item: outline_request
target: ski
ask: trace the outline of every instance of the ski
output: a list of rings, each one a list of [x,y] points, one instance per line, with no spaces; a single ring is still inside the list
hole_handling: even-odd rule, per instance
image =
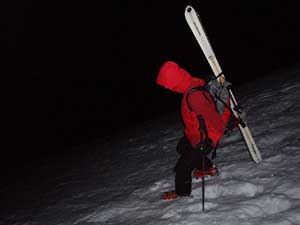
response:
[[[207,37],[203,27],[200,20],[200,17],[192,6],[187,6],[185,9],[185,18],[196,39],[200,46],[215,76],[224,75],[212,48]],[[233,112],[237,118],[241,119],[242,123],[239,124],[239,128],[246,144],[249,152],[253,160],[258,164],[262,159],[260,152],[254,140],[246,122],[242,115],[241,111],[235,109],[239,106],[231,90],[229,90],[230,96],[231,97],[230,104],[231,108]]]

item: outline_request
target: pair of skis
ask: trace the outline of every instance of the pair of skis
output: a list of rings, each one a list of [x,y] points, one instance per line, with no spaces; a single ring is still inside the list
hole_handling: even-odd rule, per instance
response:
[[[188,24],[193,33],[203,52],[215,76],[218,76],[223,73],[221,68],[218,62],[211,46],[206,35],[203,27],[200,21],[198,14],[192,6],[187,6],[185,10],[185,17]],[[258,164],[262,159],[260,152],[254,140],[245,120],[241,114],[241,110],[237,110],[238,104],[231,90],[229,90],[230,96],[230,106],[232,110],[236,117],[240,119],[241,123],[239,124],[239,128],[244,139],[250,154],[253,160]]]

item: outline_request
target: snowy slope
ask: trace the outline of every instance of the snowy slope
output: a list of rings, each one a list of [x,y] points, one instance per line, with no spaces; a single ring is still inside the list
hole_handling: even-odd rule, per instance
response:
[[[300,70],[296,68],[288,72],[283,72],[258,80],[253,83],[234,91],[238,100],[246,110],[250,128],[262,154],[263,161],[259,164],[252,162],[238,130],[223,139],[219,148],[216,163],[219,169],[220,175],[206,181],[206,211],[202,213],[201,196],[201,181],[193,183],[193,198],[182,198],[171,201],[163,201],[159,199],[161,192],[173,189],[174,175],[172,171],[178,157],[175,147],[182,134],[182,126],[177,113],[156,121],[150,121],[137,128],[129,130],[109,143],[98,145],[88,154],[72,158],[56,166],[57,170],[62,167],[64,172],[44,178],[43,182],[46,187],[37,193],[36,186],[27,185],[26,189],[18,190],[18,195],[13,197],[8,188],[2,188],[2,192],[6,192],[6,202],[12,199],[13,203],[7,204],[0,218],[0,224],[25,224],[30,225],[71,224],[174,225],[217,224],[224,225],[285,225],[300,224]],[[52,170],[54,163],[44,165],[41,171]],[[25,204],[17,205],[18,199],[27,195]],[[105,161],[103,157],[102,152],[106,153]]]

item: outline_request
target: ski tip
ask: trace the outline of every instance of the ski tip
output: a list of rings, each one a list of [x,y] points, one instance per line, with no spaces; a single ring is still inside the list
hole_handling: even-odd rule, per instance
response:
[[[189,13],[194,9],[190,6],[188,4],[186,7],[186,11]]]

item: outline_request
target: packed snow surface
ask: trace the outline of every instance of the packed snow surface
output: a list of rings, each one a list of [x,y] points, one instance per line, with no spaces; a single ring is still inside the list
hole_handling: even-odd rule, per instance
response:
[[[93,146],[81,146],[86,149],[86,154],[66,156],[64,161],[48,160],[42,164],[38,173],[28,174],[27,178],[18,182],[14,187],[2,185],[0,189],[4,197],[1,208],[0,224],[47,225],[68,224],[147,225],[288,225],[300,224],[300,79],[300,69],[285,71],[261,79],[233,90],[239,103],[243,106],[249,126],[263,157],[263,161],[258,164],[252,161],[238,129],[223,138],[218,149],[217,157],[214,161],[220,171],[220,175],[205,181],[205,212],[202,211],[202,188],[201,181],[193,181],[192,198],[180,198],[170,201],[160,200],[160,193],[174,189],[174,175],[173,168],[179,156],[175,150],[177,142],[182,135],[182,125],[177,113],[154,121],[147,122],[138,127],[127,130],[112,140]]]

